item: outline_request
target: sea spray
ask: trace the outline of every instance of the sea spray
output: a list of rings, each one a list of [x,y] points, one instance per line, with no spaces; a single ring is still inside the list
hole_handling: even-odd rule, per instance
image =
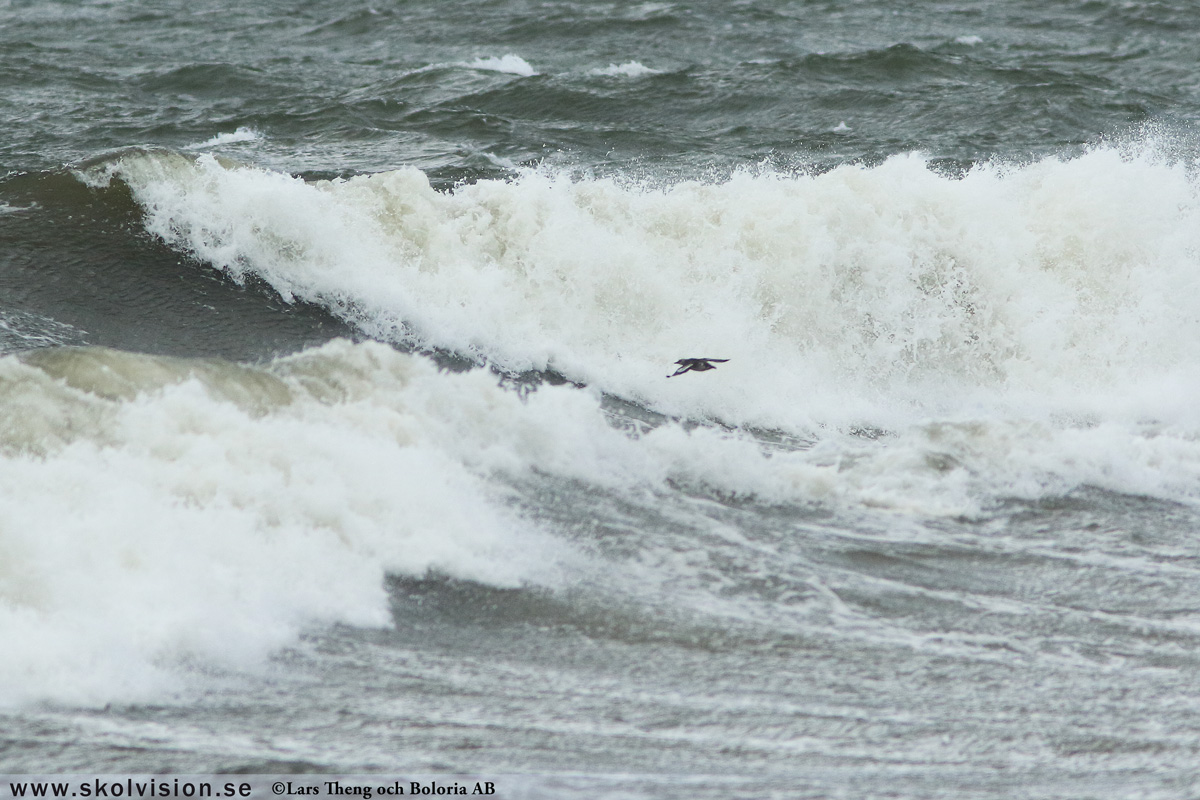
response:
[[[652,186],[539,172],[437,192],[415,168],[315,184],[259,169],[167,154],[129,154],[98,168],[127,182],[144,208],[149,232],[240,280],[254,274],[285,297],[321,304],[373,335],[459,351],[511,370],[546,369],[666,413],[801,431],[869,424],[886,428],[981,407],[1017,408],[1022,414],[1087,416],[1108,406],[1137,412],[1148,387],[1192,382],[1200,359],[1199,265],[1200,211],[1187,164],[1113,146],[1101,147],[1073,160],[1047,159],[1022,166],[980,165],[959,179],[941,176],[915,155],[896,156],[876,167],[845,166],[820,174],[741,173],[724,182]],[[695,356],[729,358],[720,372],[663,382],[663,365]],[[1140,415],[1160,413],[1153,399]]]
[[[996,419],[912,425],[879,438],[833,433],[800,449],[769,447],[749,433],[668,422],[632,432],[612,426],[597,394],[569,386],[545,387],[525,395],[503,388],[491,371],[439,372],[429,361],[377,344],[340,341],[259,367],[69,348],[1,359],[0,479],[8,489],[0,506],[0,630],[10,644],[0,670],[6,703],[46,697],[85,703],[153,695],[179,685],[175,666],[187,661],[250,670],[313,624],[387,625],[385,574],[422,576],[429,570],[497,586],[558,585],[560,575],[577,580],[602,567],[519,517],[507,503],[516,487],[543,480],[562,480],[631,497],[665,497],[681,490],[698,496],[843,512],[938,517],[986,516],[1004,499],[1054,497],[1088,485],[1191,502],[1200,500],[1200,439],[1191,428],[1111,422],[1079,426]]]

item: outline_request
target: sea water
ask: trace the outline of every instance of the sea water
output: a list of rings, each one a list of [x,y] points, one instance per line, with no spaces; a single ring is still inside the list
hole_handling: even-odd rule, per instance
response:
[[[1188,3],[741,2],[737,3],[13,3],[0,10],[0,718],[0,765],[6,773],[276,773],[494,775],[510,797],[1181,797],[1193,792],[1200,767],[1200,405],[1200,208],[1196,15]],[[727,358],[713,370],[668,377],[679,358]]]

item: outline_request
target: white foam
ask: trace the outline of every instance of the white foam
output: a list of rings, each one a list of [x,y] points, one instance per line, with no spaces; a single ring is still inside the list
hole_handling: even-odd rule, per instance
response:
[[[629,61],[619,65],[611,63],[608,67],[592,69],[589,74],[597,76],[616,77],[641,77],[654,74],[661,74],[661,71],[647,67],[636,61]]]
[[[182,663],[251,669],[309,625],[336,622],[379,626],[389,623],[383,574],[422,574],[429,569],[504,586],[553,579],[557,548],[504,510],[502,499],[484,485],[491,426],[506,422],[520,440],[526,406],[488,374],[442,375],[430,365],[379,346],[339,343],[256,370],[213,362],[186,362],[98,350],[52,350],[0,359],[0,477],[7,489],[0,498],[0,635],[6,643],[0,666],[0,704],[49,699],[85,703],[156,695],[180,686]]]
[[[96,349],[52,349],[0,360],[0,591],[0,635],[6,643],[0,666],[0,704],[44,700],[83,703],[161,696],[183,685],[188,664],[250,670],[313,624],[387,625],[383,575],[440,572],[502,586],[534,582],[555,587],[587,565],[508,510],[502,476],[530,479],[551,475],[641,495],[687,484],[779,502],[926,515],[978,513],[994,499],[1058,494],[1080,484],[1200,501],[1200,417],[1184,384],[1163,404],[1164,420],[1152,425],[1114,419],[1090,424],[1001,417],[994,409],[978,418],[906,424],[878,441],[830,431],[811,449],[770,454],[744,432],[667,424],[633,438],[607,424],[597,392],[546,386],[525,398],[500,388],[491,372],[439,373],[429,362],[377,345],[341,341],[260,367],[150,357]]]
[[[812,175],[740,174],[725,182],[638,185],[533,172],[438,193],[416,169],[314,184],[273,172],[162,153],[129,153],[82,176],[93,185],[121,178],[144,208],[147,230],[237,278],[258,275],[286,297],[317,302],[379,337],[399,336],[405,323],[429,343],[482,354],[508,369],[552,367],[592,388],[544,387],[523,401],[484,370],[450,375],[378,344],[336,344],[257,368],[82,350],[46,350],[0,363],[0,604],[0,701],[100,702],[178,687],[181,661],[249,669],[314,623],[387,624],[385,573],[420,574],[429,569],[500,585],[550,580],[571,555],[511,515],[499,476],[559,476],[642,494],[684,484],[793,504],[810,503],[864,514],[983,515],[1002,498],[1059,495],[1081,485],[1200,503],[1200,199],[1191,164],[1161,157],[1148,146],[1098,148],[1077,159],[975,168],[959,181],[933,173],[917,155]],[[680,415],[786,429],[816,438],[813,448],[769,454],[746,432],[668,424],[632,439],[605,424],[598,389]],[[681,356],[729,357],[715,371],[665,378]],[[872,440],[852,431],[867,425],[888,431]]]
[[[420,171],[405,170],[310,185],[287,175],[159,155],[135,155],[109,166],[131,184],[152,232],[239,278],[252,272],[283,294],[321,303],[381,336],[404,320],[430,343],[483,354],[513,369],[554,367],[568,376],[671,412],[798,429],[865,421],[880,425],[974,403],[1016,402],[1034,395],[1066,409],[1079,407],[1083,390],[1128,395],[1132,381],[1190,371],[1200,355],[1200,316],[1193,300],[1200,230],[1194,184],[1184,166],[1104,148],[1072,161],[1048,160],[1016,169],[982,165],[958,181],[931,173],[917,156],[896,157],[875,168],[846,166],[818,176],[738,175],[723,184],[685,183],[665,188],[529,173],[513,181],[484,181],[447,193],[434,191]],[[730,357],[732,361],[713,372],[664,381],[667,366],[682,356]]]
[[[259,132],[249,127],[241,126],[231,133],[220,133],[201,143],[193,146],[194,149],[199,149],[231,144],[261,140],[263,136]]]
[[[491,71],[512,74],[524,77],[530,77],[538,74],[528,62],[519,56],[511,53],[500,57],[479,58],[460,65],[475,70]]]
[[[976,35],[965,35],[956,37],[955,43],[972,46],[982,44],[983,40],[982,38]]]
[[[1200,204],[1189,164],[1160,157],[1151,143],[1139,148],[1100,147],[1074,160],[1049,159],[1022,166],[981,165],[959,180],[937,175],[917,156],[898,156],[876,167],[846,166],[818,175],[740,174],[725,182],[639,185],[534,172],[439,193],[414,169],[311,185],[286,175],[159,155],[130,155],[106,168],[128,182],[145,208],[148,230],[237,277],[258,274],[285,296],[320,303],[379,337],[400,335],[402,322],[428,343],[480,354],[510,369],[552,368],[576,380],[669,413],[794,431],[821,439],[821,446],[803,455],[780,458],[764,473],[748,455],[738,474],[718,475],[731,444],[720,444],[704,481],[779,496],[937,513],[976,511],[1001,494],[1034,495],[1085,482],[1187,499],[1198,495],[1190,481],[1170,477],[1190,474],[1200,417],[1187,400],[1200,390]],[[677,357],[730,358],[715,371],[665,378]],[[969,426],[948,452],[930,438],[939,425]],[[894,432],[876,444],[837,433],[859,425]],[[1136,450],[1139,458],[1122,467],[1119,454]],[[694,464],[710,462],[688,449]]]
[[[844,121],[840,121],[838,125],[831,129],[831,132],[839,134],[849,134],[852,130]]]

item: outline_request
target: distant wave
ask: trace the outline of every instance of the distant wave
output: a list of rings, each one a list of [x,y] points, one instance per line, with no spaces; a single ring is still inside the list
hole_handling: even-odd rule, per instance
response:
[[[262,137],[261,133],[249,127],[242,126],[230,133],[220,133],[201,143],[193,146],[198,149],[230,144],[254,141],[259,141]]]
[[[589,74],[598,76],[617,77],[640,77],[655,74],[660,74],[661,71],[647,67],[636,61],[628,61],[619,65],[615,64],[611,64],[605,68],[598,68],[590,70]]]
[[[500,57],[477,58],[473,61],[461,63],[460,65],[472,69],[505,73],[526,77],[537,75],[536,70],[524,59],[514,54],[507,54]]]

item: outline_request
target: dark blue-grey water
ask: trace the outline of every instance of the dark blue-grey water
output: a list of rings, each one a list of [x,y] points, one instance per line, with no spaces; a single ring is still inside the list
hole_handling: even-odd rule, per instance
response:
[[[395,2],[0,2],[0,693],[0,773],[312,772],[503,776],[504,797],[1187,797],[1197,792],[1200,756],[1200,204],[1200,16],[1185,2]],[[727,358],[715,370],[665,377],[686,357]]]

